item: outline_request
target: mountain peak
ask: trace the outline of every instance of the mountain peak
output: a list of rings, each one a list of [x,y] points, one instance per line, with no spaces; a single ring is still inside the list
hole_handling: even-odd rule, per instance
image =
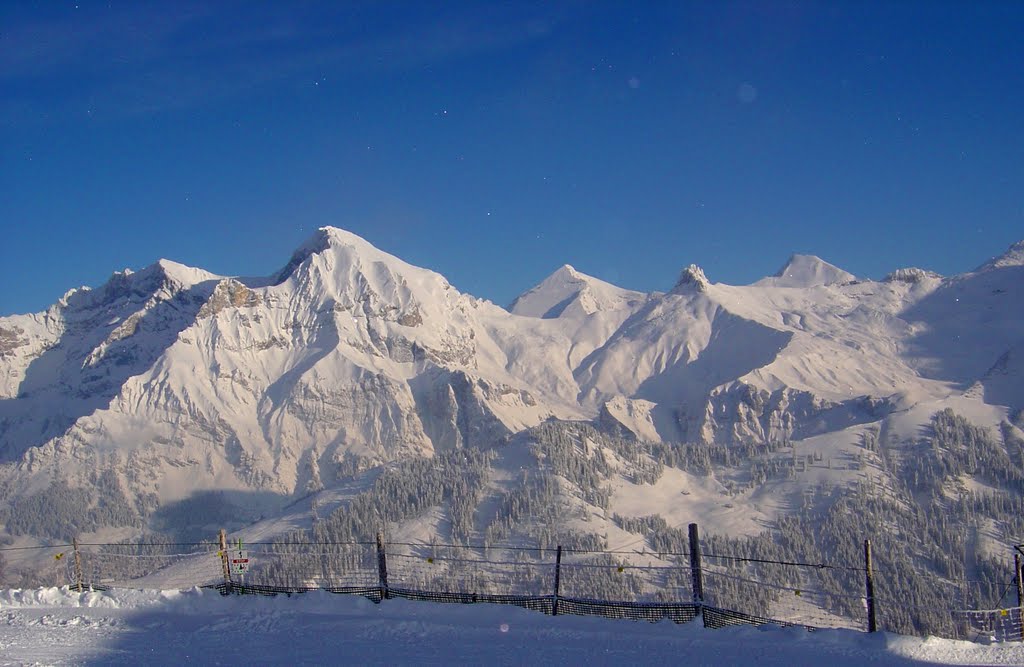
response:
[[[365,246],[374,247],[367,240],[350,231],[341,228],[330,226],[325,226],[319,228],[313,238],[322,239],[329,245]]]
[[[570,302],[589,292],[589,281],[595,280],[579,272],[569,264],[564,264],[537,285],[519,296],[509,305],[508,311],[514,314],[531,317],[550,318],[558,317]]]
[[[440,304],[450,297],[460,296],[443,276],[433,271],[412,265],[376,247],[356,234],[334,227],[322,227],[298,248],[284,268],[268,281],[275,287],[291,282],[302,296],[321,303],[332,301],[345,307],[360,304],[360,308],[412,313],[416,306],[431,303]]]
[[[915,267],[899,268],[887,275],[882,282],[899,282],[911,284],[921,283],[930,280],[941,280],[942,276],[934,272]]]
[[[160,259],[137,272],[127,268],[122,271],[115,271],[111,276],[98,290],[78,290],[73,293],[69,293],[60,301],[64,304],[93,305],[97,302],[109,302],[123,297],[140,298],[148,298],[162,290],[169,293],[185,290],[204,282],[220,280],[221,276],[166,259]]]
[[[572,265],[564,264],[536,286],[517,297],[509,306],[507,310],[513,314],[531,317],[548,318],[556,318],[567,312],[575,312],[587,315],[600,311],[613,310],[628,302],[642,299],[642,294],[618,287],[578,271]],[[576,308],[569,310],[572,304],[576,304]]]
[[[975,270],[978,272],[1013,266],[1024,266],[1024,239],[1011,245],[1003,254],[993,258]]]
[[[793,254],[787,262],[774,276],[762,279],[753,284],[760,286],[789,287],[804,288],[840,284],[856,280],[855,276],[813,255]]]
[[[192,267],[170,260],[162,258],[138,273],[142,274],[149,270],[161,275],[167,280],[185,287],[189,287],[199,283],[214,280],[219,280],[223,277],[201,269]],[[125,271],[130,274],[130,270]]]
[[[342,248],[347,247],[360,250],[366,249],[377,250],[374,246],[360,236],[340,228],[329,226],[325,226],[320,228],[294,251],[291,258],[285,266],[273,276],[272,283],[279,284],[287,280],[299,265],[312,255],[321,253],[331,248]]]
[[[563,277],[570,280],[582,280],[588,278],[583,274],[579,273],[574,267],[569,264],[564,264],[552,274],[553,278],[555,276]]]
[[[694,286],[696,290],[701,292],[705,291],[710,284],[703,270],[697,264],[691,264],[682,270],[673,291],[677,291],[686,286]]]

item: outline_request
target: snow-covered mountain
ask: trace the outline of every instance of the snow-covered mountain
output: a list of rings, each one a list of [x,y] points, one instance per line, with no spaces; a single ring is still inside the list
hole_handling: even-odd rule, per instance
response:
[[[113,467],[132,495],[147,495],[162,503],[205,488],[259,489],[284,494],[302,491],[314,476],[326,475],[347,451],[384,461],[497,439],[553,415],[579,417],[571,371],[557,367],[570,343],[557,329],[525,319],[514,320],[503,309],[458,292],[439,274],[408,265],[339,229],[321,229],[271,280],[246,283],[162,261],[138,273],[118,273],[101,289],[74,291],[45,313],[2,319],[5,392],[0,407],[0,451],[20,483],[74,463],[87,468]]]
[[[781,287],[791,287],[804,288],[848,283],[857,280],[855,276],[826,262],[816,256],[793,254],[790,259],[774,276],[761,279],[754,284],[759,285]]]
[[[636,304],[644,300],[645,294],[620,288],[579,272],[569,265],[564,265],[538,285],[519,296],[507,309],[513,314],[534,317],[548,318],[569,317],[579,319],[601,312],[612,312],[635,308]]]
[[[119,526],[123,535],[154,527],[162,512],[210,492],[228,492],[240,522],[277,513],[310,493],[330,494],[362,470],[472,447],[500,454],[488,493],[499,494],[520,471],[540,464],[522,450],[524,430],[546,423],[590,422],[618,438],[652,442],[787,446],[819,456],[860,461],[864,438],[914,439],[936,412],[951,407],[981,427],[1008,434],[1024,404],[1024,261],[1020,244],[971,273],[946,278],[918,269],[900,269],[881,281],[862,280],[813,256],[794,255],[776,275],[742,287],[712,282],[695,264],[685,268],[671,290],[646,294],[617,287],[564,266],[505,308],[460,292],[439,274],[410,265],[341,229],[323,228],[297,250],[282,270],[263,280],[223,277],[163,260],[138,272],[118,272],[101,288],[72,290],[46,312],[0,318],[0,472],[5,490],[0,511],[6,533],[24,540]],[[612,510],[714,519],[728,532],[752,532],[754,515],[770,522],[805,486],[884,476],[882,468],[831,467],[797,480],[767,485],[734,502],[759,500],[757,512],[729,519],[713,499],[729,495],[723,480],[701,482],[678,470],[647,486],[620,479],[612,484]],[[53,525],[32,526],[33,506],[52,506]],[[705,490],[681,500],[680,488]],[[616,535],[604,512],[604,531]],[[442,530],[425,524],[419,534]],[[72,517],[86,510],[88,522]]]

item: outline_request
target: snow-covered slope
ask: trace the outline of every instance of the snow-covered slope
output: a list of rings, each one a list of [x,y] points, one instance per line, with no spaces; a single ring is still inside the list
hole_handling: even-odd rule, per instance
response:
[[[1024,341],[1007,350],[985,374],[980,382],[984,392],[984,400],[988,403],[996,405],[1004,405],[1014,410],[1024,409]]]
[[[374,665],[414,664],[439,665],[466,664],[508,665],[552,663],[606,665],[678,665],[681,655],[700,664],[817,665],[827,663],[835,667],[876,665],[963,664],[1022,664],[1024,652],[1019,644],[984,646],[962,641],[914,638],[884,633],[873,635],[850,631],[807,631],[800,628],[738,627],[707,631],[697,621],[680,626],[667,622],[657,624],[564,615],[554,617],[506,605],[447,605],[394,599],[377,605],[361,598],[316,592],[294,597],[222,596],[205,590],[129,591],[80,594],[52,588],[1,591],[0,648],[9,664],[179,665],[187,661],[204,664]]]
[[[127,271],[116,273],[99,290],[73,289],[45,313],[0,319],[0,340],[4,340],[0,360],[4,371],[0,407],[0,460],[14,460],[30,449],[66,432],[80,418],[106,406],[117,395],[128,378],[151,369],[181,330],[191,325],[204,302],[208,299],[219,277],[163,259],[137,273]]]
[[[1017,266],[1024,266],[1024,240],[1021,240],[1011,246],[1002,254],[989,260],[976,269],[976,272],[982,272],[994,269]]]
[[[569,265],[564,265],[538,285],[519,296],[508,308],[513,315],[550,320],[550,325],[568,338],[570,345],[565,361],[570,369],[574,369],[594,350],[604,344],[623,322],[643,306],[648,297],[642,293],[620,288],[577,271]]]

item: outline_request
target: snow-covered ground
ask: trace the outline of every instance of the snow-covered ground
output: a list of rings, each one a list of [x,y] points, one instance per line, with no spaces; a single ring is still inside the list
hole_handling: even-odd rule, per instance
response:
[[[392,599],[378,605],[362,598],[318,593],[289,597],[229,596],[201,589],[156,591],[122,590],[81,594],[57,588],[0,591],[0,664],[170,665],[193,664],[663,664],[852,665],[989,664],[1024,665],[1024,644],[984,646],[960,641],[836,630],[811,632],[802,629],[739,627],[707,631],[698,622],[682,625],[565,616],[551,617],[515,607],[495,605],[448,605]]]

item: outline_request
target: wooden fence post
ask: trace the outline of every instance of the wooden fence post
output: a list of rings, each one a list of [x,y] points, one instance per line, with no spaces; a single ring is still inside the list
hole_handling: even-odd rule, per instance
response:
[[[229,558],[225,529],[220,529],[219,534],[219,545],[222,567],[222,571],[225,587],[225,594],[229,594],[232,590],[232,584],[230,575]]]
[[[871,544],[870,539],[865,539],[864,544],[865,572],[865,581],[866,597],[868,620],[868,632],[872,633],[877,631],[876,611],[875,604],[872,561]]]
[[[554,589],[552,615],[557,617],[558,613],[558,609],[560,590],[560,569],[562,553],[562,546],[558,544],[556,552],[556,558],[554,584]]]
[[[689,549],[692,580],[693,596],[693,603],[702,607],[704,603],[704,595],[701,554],[699,538],[698,524],[692,522],[689,526]]]
[[[76,588],[78,593],[83,593],[83,580],[81,559],[77,537],[73,538],[74,561]]]
[[[1022,573],[1021,553],[1015,553],[1015,576],[1017,591],[1017,601],[1019,621],[1021,625],[1020,632],[1020,640],[1024,642],[1024,573]]]
[[[379,585],[381,594],[381,599],[390,599],[387,568],[386,554],[382,532],[377,532],[376,541],[378,560]]]

